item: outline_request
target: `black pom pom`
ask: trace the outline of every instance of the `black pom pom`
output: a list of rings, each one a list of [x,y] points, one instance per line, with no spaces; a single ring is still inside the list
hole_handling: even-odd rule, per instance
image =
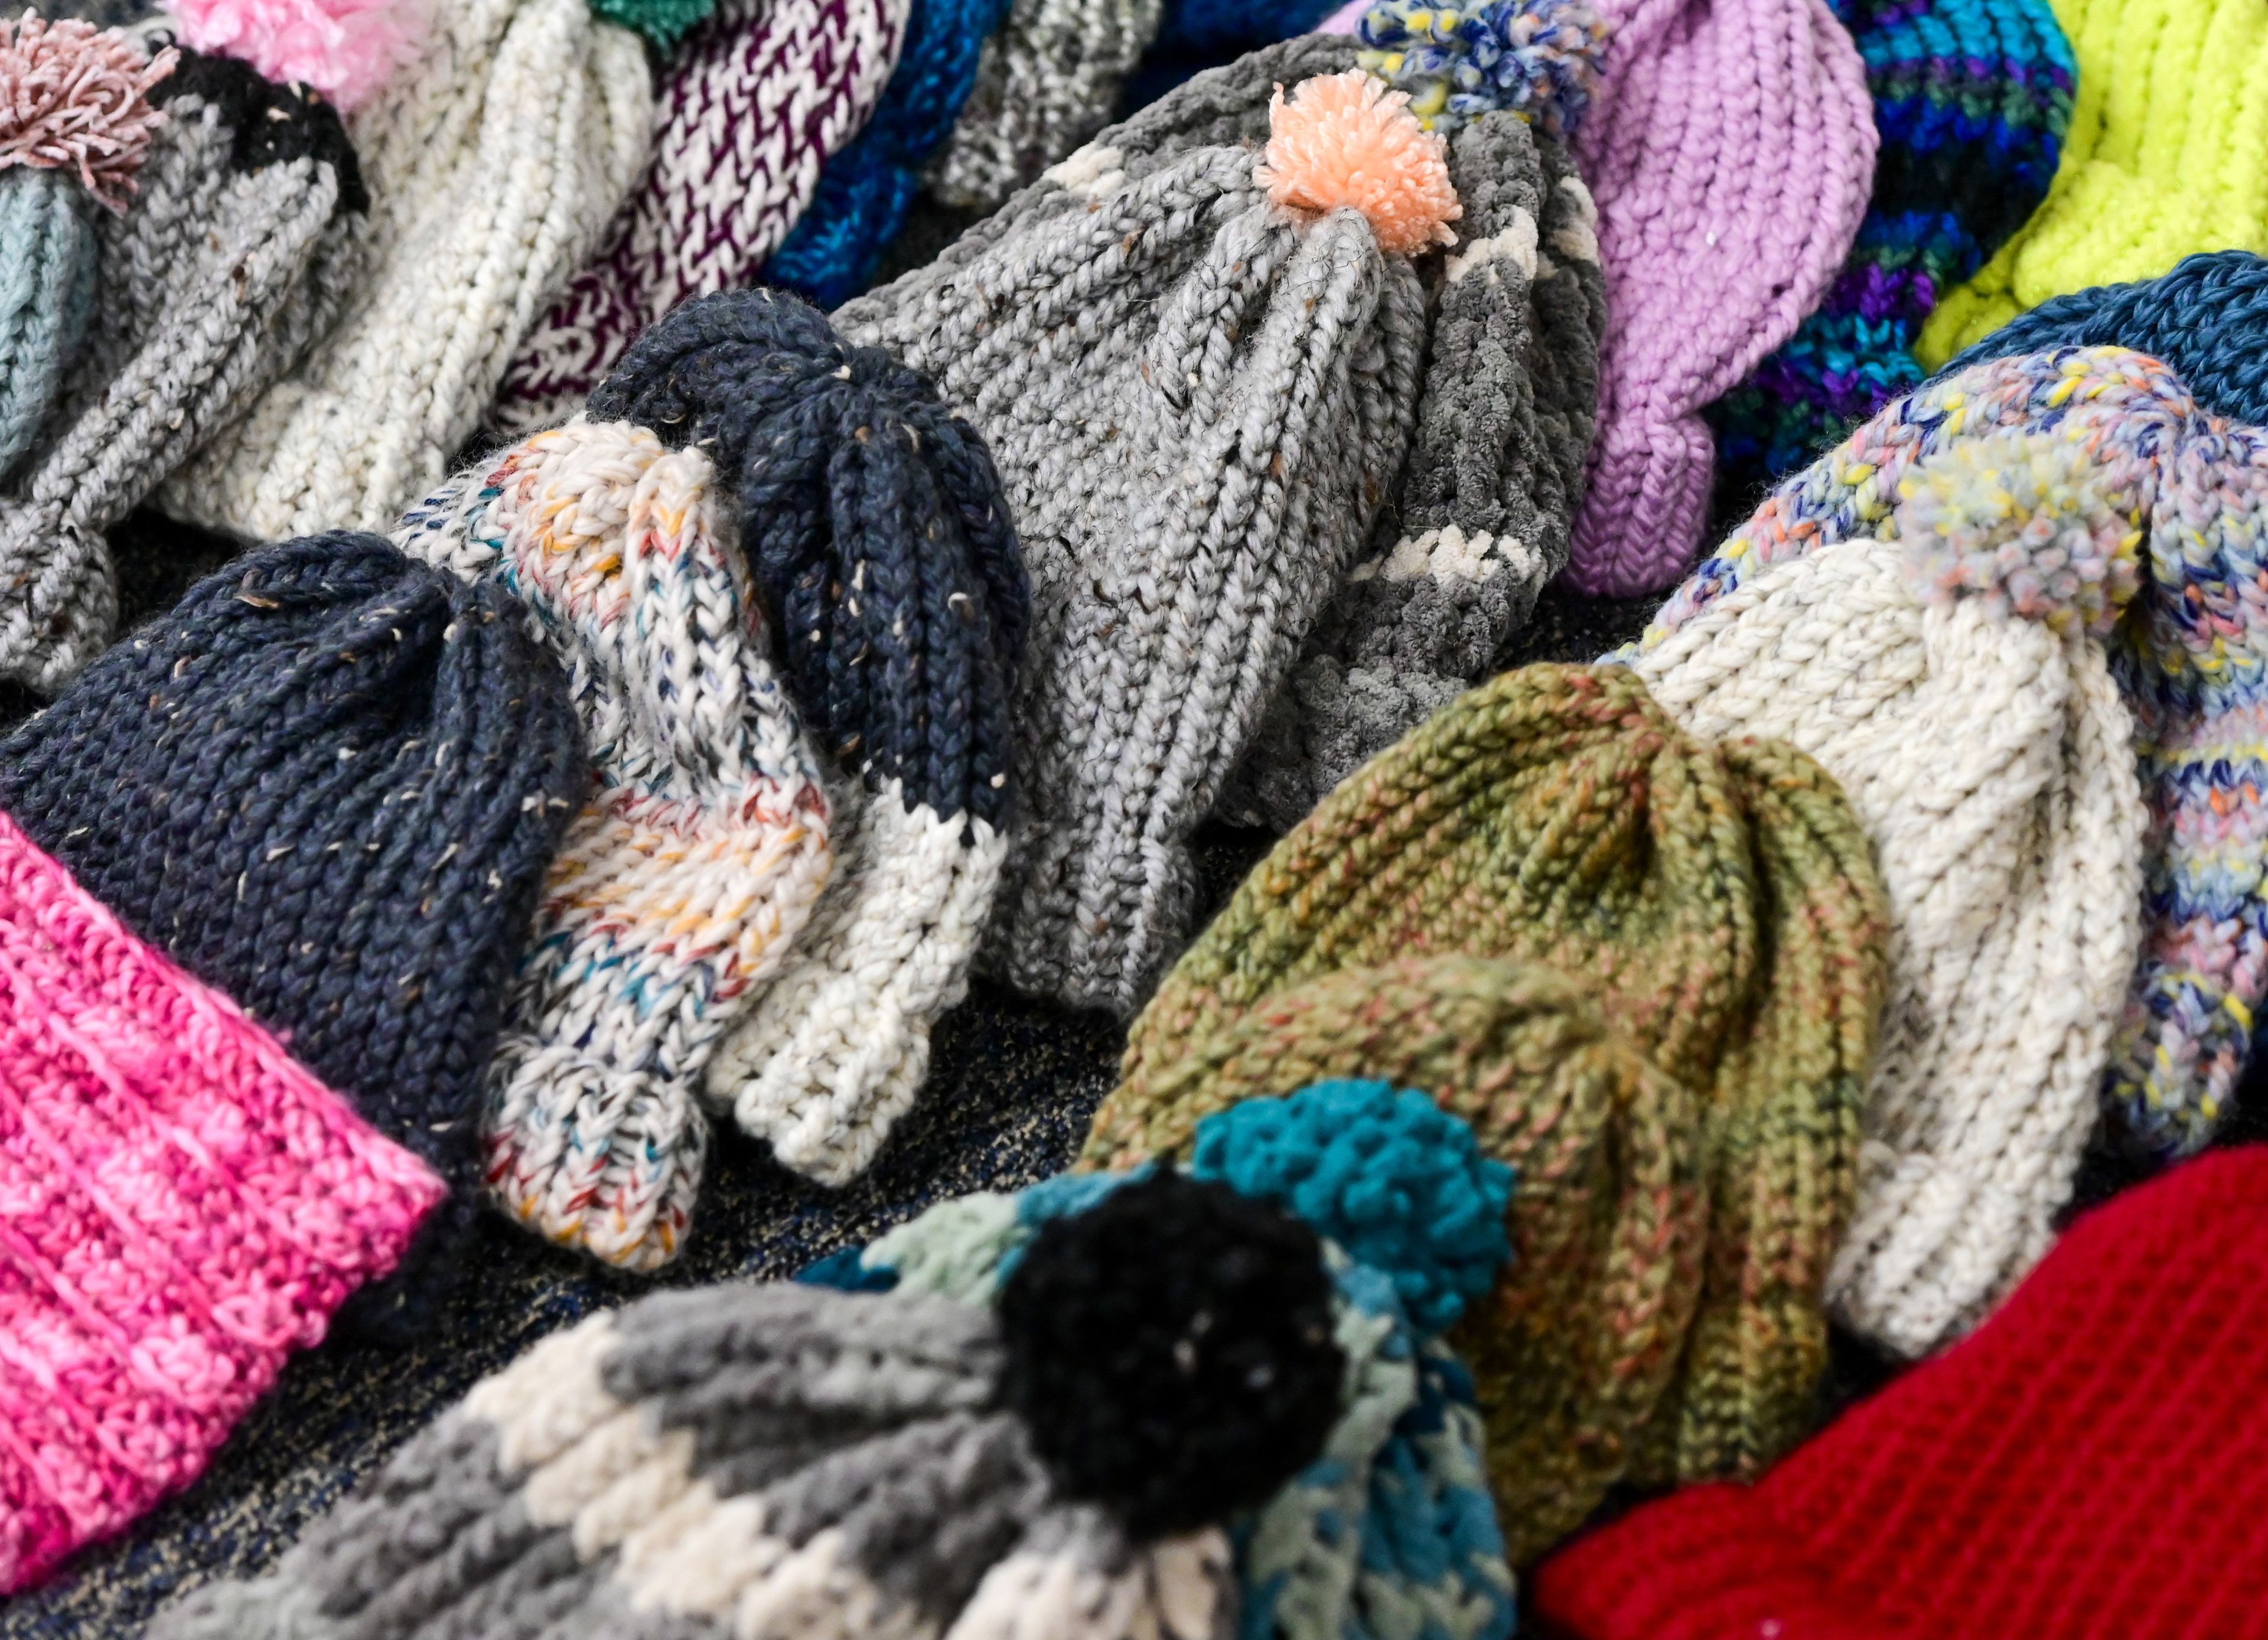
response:
[[[1140,1541],[1192,1530],[1263,1502],[1319,1453],[1337,1416],[1344,1360],[1332,1331],[1332,1287],[1316,1234],[1304,1222],[1221,1185],[1162,1171],[1113,1192],[1093,1210],[1045,1224],[1005,1284],[997,1305],[1007,1346],[1005,1397],[1028,1423],[1036,1449],[1065,1496],[1105,1505]]]

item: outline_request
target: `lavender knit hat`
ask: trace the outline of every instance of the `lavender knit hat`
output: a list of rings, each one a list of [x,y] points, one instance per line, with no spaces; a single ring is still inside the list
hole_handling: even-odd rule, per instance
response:
[[[1685,571],[1699,546],[1711,496],[1715,445],[1699,412],[1746,377],[1819,303],[1848,254],[1868,202],[1878,139],[1862,63],[1851,38],[1822,0],[1603,0],[1614,45],[1597,100],[1575,139],[1575,159],[1596,201],[1609,320],[1602,357],[1598,429],[1584,502],[1575,521],[1569,578],[1583,592],[1622,597],[1667,587]]]
[[[578,408],[638,333],[686,299],[750,283],[809,203],[823,163],[861,129],[897,62],[913,0],[821,0],[815,8],[783,6],[771,0],[728,0],[674,55],[661,85],[654,153],[642,180],[609,229],[608,243],[519,347],[492,414],[497,426],[515,433],[558,420]]]

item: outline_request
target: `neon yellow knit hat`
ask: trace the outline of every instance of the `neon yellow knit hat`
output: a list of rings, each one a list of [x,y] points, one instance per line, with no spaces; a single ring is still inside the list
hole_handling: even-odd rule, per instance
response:
[[[2050,297],[2097,285],[2159,276],[2191,253],[2233,248],[2268,252],[2268,9],[2255,0],[2052,0],[2055,16],[2071,41],[2079,68],[2074,112],[2049,198],[1972,279],[1943,299],[1925,327],[1917,351],[1926,366],[1940,369],[1953,355]]]

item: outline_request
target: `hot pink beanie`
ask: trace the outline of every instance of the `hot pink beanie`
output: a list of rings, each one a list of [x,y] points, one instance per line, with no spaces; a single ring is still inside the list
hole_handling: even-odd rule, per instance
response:
[[[388,1274],[446,1187],[423,1162],[376,1133],[228,1000],[139,940],[0,813],[0,1596],[32,1584],[78,1546],[117,1529],[195,1477],[233,1423],[271,1384],[290,1352],[320,1341],[331,1315],[363,1282]]]

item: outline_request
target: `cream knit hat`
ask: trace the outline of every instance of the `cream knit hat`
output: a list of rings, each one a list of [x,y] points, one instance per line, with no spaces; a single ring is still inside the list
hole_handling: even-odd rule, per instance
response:
[[[589,254],[645,161],[654,99],[638,36],[592,17],[585,0],[465,0],[437,8],[420,61],[399,72],[350,124],[370,195],[369,264],[335,328],[233,429],[178,474],[158,498],[167,511],[200,524],[269,539],[330,526],[387,530],[397,514],[438,483],[490,401],[519,342]]]

